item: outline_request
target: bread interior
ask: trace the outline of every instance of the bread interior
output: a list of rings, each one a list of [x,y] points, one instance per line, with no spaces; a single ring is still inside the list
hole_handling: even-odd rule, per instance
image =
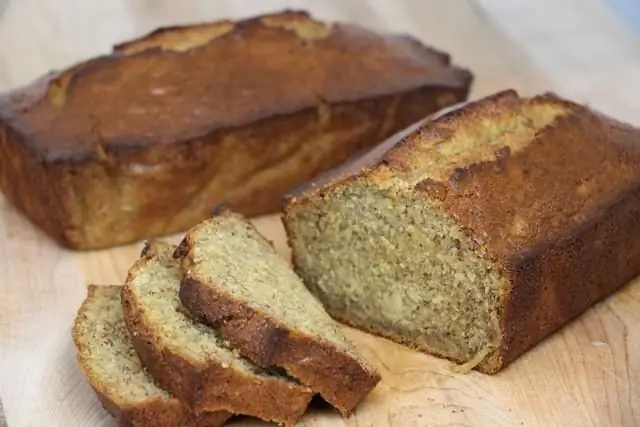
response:
[[[500,297],[506,292],[507,284],[494,264],[488,261],[455,224],[438,206],[423,195],[408,191],[392,191],[363,180],[352,180],[304,202],[300,209],[292,209],[288,224],[299,273],[309,288],[323,302],[330,315],[354,325],[411,345],[428,352],[462,362],[468,361],[480,352],[498,347],[500,339],[499,318]]]
[[[135,351],[125,324],[121,300],[120,286],[95,286],[75,327],[75,334],[76,344],[79,348],[80,358],[84,360],[83,366],[90,371],[87,375],[95,385],[99,385],[106,394],[119,405],[134,405],[148,399],[161,397],[169,399],[170,395],[156,385],[151,377],[144,369]]]

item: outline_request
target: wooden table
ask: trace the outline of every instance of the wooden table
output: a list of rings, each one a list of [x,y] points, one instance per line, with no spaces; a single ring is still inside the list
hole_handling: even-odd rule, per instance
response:
[[[106,50],[114,43],[163,25],[225,17],[241,17],[286,6],[310,9],[321,18],[353,20],[379,29],[409,32],[438,47],[450,51],[458,64],[470,67],[477,75],[473,98],[510,86],[526,94],[548,90],[588,103],[620,119],[640,124],[640,40],[597,0],[403,0],[283,1],[273,0],[193,1],[157,0],[12,0],[0,21],[0,90],[26,83],[51,68],[57,68]],[[640,426],[640,280],[594,308],[522,358],[502,374],[492,378],[480,374],[450,375],[447,363],[357,331],[347,330],[366,356],[380,367],[384,380],[352,419],[344,421],[330,412],[312,411],[301,424],[305,426],[524,426],[571,427]],[[60,249],[0,197],[0,393],[9,426],[113,426],[113,422],[101,409],[75,364],[69,328],[88,283],[120,283],[141,245],[90,253],[75,253]],[[257,219],[259,228],[287,254],[277,217]],[[237,425],[255,425],[241,420]]]

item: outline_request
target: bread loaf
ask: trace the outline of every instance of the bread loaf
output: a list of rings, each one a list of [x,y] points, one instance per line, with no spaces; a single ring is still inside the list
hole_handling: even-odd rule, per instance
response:
[[[177,250],[175,255],[181,258],[182,274],[180,297],[183,304],[192,314],[218,329],[222,337],[241,354],[263,368],[279,367],[318,393],[347,417],[380,380],[380,375],[345,337],[334,321],[291,269],[289,263],[278,254],[272,245],[242,216],[223,209],[212,218],[191,228]]]
[[[223,411],[204,413],[198,416],[190,412],[187,407],[155,384],[154,379],[146,372],[135,351],[124,320],[121,298],[121,286],[92,286],[88,287],[88,294],[78,312],[73,328],[73,337],[79,364],[106,410],[114,416],[121,427],[218,427],[224,424],[231,414]]]
[[[334,318],[424,351],[459,362],[471,362],[482,372],[495,373],[603,298],[620,288],[640,272],[640,131],[552,94],[523,98],[511,90],[469,104],[428,122],[401,140],[386,142],[386,147],[342,170],[341,174],[287,200],[284,220],[297,272]]]
[[[472,79],[470,72],[451,66],[448,54],[429,49],[410,37],[378,34],[353,25],[320,23],[303,12],[286,11],[249,19],[161,29],[139,39],[116,46],[113,52],[46,76],[31,85],[3,96],[0,100],[0,187],[9,200],[61,244],[78,249],[102,248],[186,229],[208,216],[211,209],[221,203],[248,216],[278,211],[281,196],[295,185],[344,161],[347,157],[436,110],[466,98]]]
[[[141,259],[134,264],[130,271],[122,292],[125,321],[135,348],[144,365],[160,385],[186,404],[196,413],[224,410],[236,414],[249,415],[290,427],[303,415],[313,394],[311,390],[285,375],[261,369],[238,355],[219,336],[219,330],[197,323],[181,306],[178,294],[180,283],[180,265],[171,256],[177,247],[160,242],[149,242],[145,247]]]

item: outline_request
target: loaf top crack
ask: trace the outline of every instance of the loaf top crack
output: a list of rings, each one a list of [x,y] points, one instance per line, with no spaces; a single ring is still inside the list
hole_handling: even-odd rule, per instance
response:
[[[12,93],[0,100],[0,117],[34,149],[48,160],[99,158],[108,149],[172,143],[206,136],[215,130],[233,127],[318,106],[324,102],[348,102],[405,92],[422,87],[459,88],[468,86],[473,78],[469,72],[449,65],[450,60],[447,54],[434,50],[407,36],[378,34],[355,25],[322,23],[299,11],[285,11],[239,21],[221,21],[205,24],[160,29],[144,37],[116,46],[112,53],[82,62],[64,71],[49,74],[31,85]]]

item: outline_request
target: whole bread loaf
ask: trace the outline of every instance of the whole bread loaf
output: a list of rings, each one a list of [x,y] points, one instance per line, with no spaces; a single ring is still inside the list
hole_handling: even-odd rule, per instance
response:
[[[468,71],[451,66],[449,56],[406,36],[378,34],[353,25],[320,23],[304,12],[286,11],[235,22],[229,21],[161,29],[139,39],[116,46],[113,52],[49,75],[0,99],[0,187],[10,200],[61,244],[78,249],[102,248],[186,229],[208,216],[212,208],[222,203],[247,216],[278,211],[281,197],[294,186],[344,161],[347,157],[435,111],[466,98],[473,78]]]
[[[471,103],[426,122],[403,139],[387,141],[384,146],[302,193],[288,198],[284,220],[297,272],[334,318],[424,351],[472,366],[486,373],[494,373],[640,273],[640,131],[550,93],[527,99],[510,90]]]
[[[125,324],[121,296],[121,286],[99,286],[89,285],[87,296],[81,305],[74,323],[72,332],[78,363],[105,409],[115,417],[120,427],[220,427],[231,417],[230,413],[223,411],[204,413],[197,416],[189,411],[188,407],[156,385],[155,381],[142,365],[133,346],[130,335]]]

